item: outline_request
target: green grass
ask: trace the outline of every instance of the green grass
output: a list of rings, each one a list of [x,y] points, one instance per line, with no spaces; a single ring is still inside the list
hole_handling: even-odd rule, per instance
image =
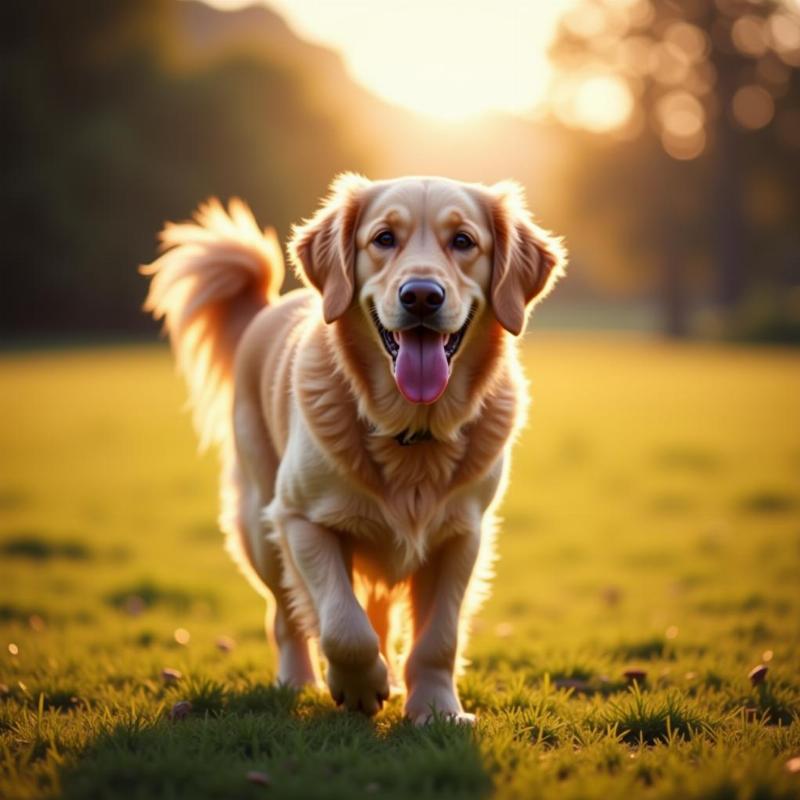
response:
[[[800,358],[790,351],[650,343],[632,338],[535,334],[526,344],[525,357],[534,397],[529,426],[518,444],[503,525],[494,594],[479,618],[468,654],[473,664],[460,682],[463,700],[480,718],[475,732],[439,723],[417,730],[401,720],[399,697],[373,721],[338,712],[326,696],[270,687],[275,663],[263,636],[261,603],[227,559],[216,526],[216,465],[214,457],[199,458],[166,349],[139,347],[3,355],[0,367],[0,797],[377,798],[706,798],[760,800],[800,797],[800,777],[784,766],[800,749]],[[772,652],[766,682],[753,688],[746,675]],[[170,721],[169,710],[181,699],[194,704],[188,718]],[[646,671],[646,678],[630,685],[622,673],[633,666]],[[247,781],[250,770],[269,773],[269,787]],[[161,672],[168,667],[181,671],[182,679],[165,684]],[[222,635],[236,640],[229,653],[216,646]],[[190,632],[188,645],[175,642],[178,627]]]

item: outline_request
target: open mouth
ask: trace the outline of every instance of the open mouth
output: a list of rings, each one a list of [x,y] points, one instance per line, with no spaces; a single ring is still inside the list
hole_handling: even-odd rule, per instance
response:
[[[474,307],[470,311],[464,324],[457,332],[447,334],[421,325],[398,331],[390,331],[382,325],[376,311],[373,306],[371,313],[385,349],[392,358],[394,377],[400,391],[407,400],[414,403],[430,404],[436,401],[446,389],[450,374],[450,363],[460,346],[474,314]]]

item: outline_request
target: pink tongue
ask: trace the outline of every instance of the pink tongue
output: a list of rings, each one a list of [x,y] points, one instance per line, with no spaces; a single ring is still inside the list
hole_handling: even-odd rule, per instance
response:
[[[446,335],[421,327],[399,332],[399,353],[396,360],[395,371],[395,379],[399,389],[407,400],[413,403],[429,404],[435,402],[445,390],[449,379],[449,367],[444,349]]]

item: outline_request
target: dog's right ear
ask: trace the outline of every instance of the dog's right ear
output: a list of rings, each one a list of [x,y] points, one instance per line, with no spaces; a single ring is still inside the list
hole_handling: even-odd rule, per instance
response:
[[[355,231],[365,192],[372,182],[361,176],[351,173],[344,173],[336,178],[331,186],[330,193],[314,216],[293,228],[288,248],[291,260],[300,279],[317,290],[322,295],[324,320],[329,324],[341,317],[353,301],[355,281]]]

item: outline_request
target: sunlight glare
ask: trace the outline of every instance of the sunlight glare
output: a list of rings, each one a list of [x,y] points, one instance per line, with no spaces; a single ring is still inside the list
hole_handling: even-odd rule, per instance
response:
[[[492,3],[467,3],[457,0],[407,0],[401,3],[378,0],[343,0],[333,3],[322,0],[267,0],[267,4],[283,15],[300,36],[339,50],[356,81],[391,103],[444,119],[465,119],[491,110],[518,113],[531,112],[543,100],[551,74],[546,49],[568,0],[553,0],[547,3],[518,0],[496,0]],[[232,8],[242,4],[237,0],[212,0],[215,6]]]
[[[626,83],[615,75],[598,74],[580,81],[574,91],[570,105],[572,119],[569,123],[597,133],[608,132],[622,127],[631,116],[634,104],[632,94]]]

